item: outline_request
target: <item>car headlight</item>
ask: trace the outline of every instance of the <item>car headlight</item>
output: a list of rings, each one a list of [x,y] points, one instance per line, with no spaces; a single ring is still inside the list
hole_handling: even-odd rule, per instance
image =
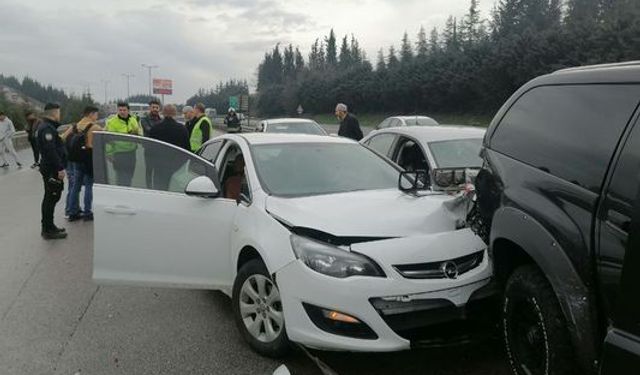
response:
[[[385,277],[384,272],[374,261],[363,255],[341,249],[331,245],[309,239],[298,235],[292,234],[290,238],[292,246],[297,258],[301,260],[305,265],[317,272],[330,276],[340,278],[344,278],[352,276],[364,276]]]

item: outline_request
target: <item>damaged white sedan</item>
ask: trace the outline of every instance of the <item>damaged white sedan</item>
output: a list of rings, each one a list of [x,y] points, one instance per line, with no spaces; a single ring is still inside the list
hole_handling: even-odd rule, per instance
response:
[[[438,327],[469,317],[469,306],[486,298],[493,271],[485,243],[465,226],[466,209],[461,197],[432,189],[416,191],[419,179],[403,173],[394,165],[356,142],[336,137],[278,134],[229,134],[211,140],[204,145],[199,156],[160,141],[122,134],[98,133],[94,139],[95,215],[94,279],[102,283],[209,289],[219,289],[231,297],[237,326],[252,348],[266,356],[282,356],[293,342],[318,349],[360,351],[391,351],[407,349],[423,342],[437,342],[442,333],[452,334],[456,329]]]

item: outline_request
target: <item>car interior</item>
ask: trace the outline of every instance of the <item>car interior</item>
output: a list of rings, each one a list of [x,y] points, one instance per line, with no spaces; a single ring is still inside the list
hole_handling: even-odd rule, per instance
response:
[[[245,174],[245,163],[243,155],[240,149],[235,145],[231,145],[227,150],[221,166],[221,175],[222,196],[229,199],[238,200],[242,194],[247,197],[249,197],[249,189]]]
[[[417,143],[411,140],[405,139],[399,146],[395,160],[397,164],[407,171],[429,171],[429,166],[425,156],[420,147]]]

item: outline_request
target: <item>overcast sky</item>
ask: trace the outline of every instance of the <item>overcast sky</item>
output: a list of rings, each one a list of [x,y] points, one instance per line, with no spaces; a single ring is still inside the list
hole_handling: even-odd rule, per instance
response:
[[[277,43],[298,45],[306,59],[310,46],[315,39],[327,35],[332,27],[340,39],[344,34],[355,35],[371,60],[375,60],[377,50],[384,46],[385,52],[392,43],[398,48],[403,34],[406,30],[414,43],[421,24],[428,32],[435,26],[441,28],[449,15],[462,17],[468,10],[470,0],[347,0],[331,2],[320,0],[113,0],[0,0],[0,73],[22,77],[26,75],[72,92],[79,93],[90,88],[95,100],[104,101],[104,81],[108,81],[107,94],[110,99],[126,96],[126,80],[122,73],[135,74],[130,82],[132,94],[148,92],[148,72],[140,64],[158,65],[152,72],[154,77],[174,79],[174,95],[166,98],[167,102],[183,102],[201,87],[210,88],[218,81],[230,78],[247,79],[251,86],[255,86],[257,66],[266,52]],[[483,19],[488,16],[495,0],[479,0]]]

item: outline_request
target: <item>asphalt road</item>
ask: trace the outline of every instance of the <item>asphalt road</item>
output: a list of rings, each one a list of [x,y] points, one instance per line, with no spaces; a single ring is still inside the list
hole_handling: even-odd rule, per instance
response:
[[[267,359],[253,353],[242,340],[234,325],[228,298],[221,293],[209,291],[97,286],[91,281],[93,222],[64,223],[62,201],[57,207],[57,224],[66,226],[69,236],[66,240],[44,241],[39,236],[39,212],[42,193],[41,179],[38,172],[27,167],[19,170],[13,167],[0,173],[0,375],[61,374],[271,374],[283,361],[293,374],[322,374],[314,362],[299,350],[281,362]],[[452,375],[459,374],[508,375],[502,348],[496,340],[471,345],[440,349],[418,350],[396,353],[341,353],[311,352],[339,374],[417,374]],[[19,153],[28,166],[32,161],[29,152],[23,151]]]

